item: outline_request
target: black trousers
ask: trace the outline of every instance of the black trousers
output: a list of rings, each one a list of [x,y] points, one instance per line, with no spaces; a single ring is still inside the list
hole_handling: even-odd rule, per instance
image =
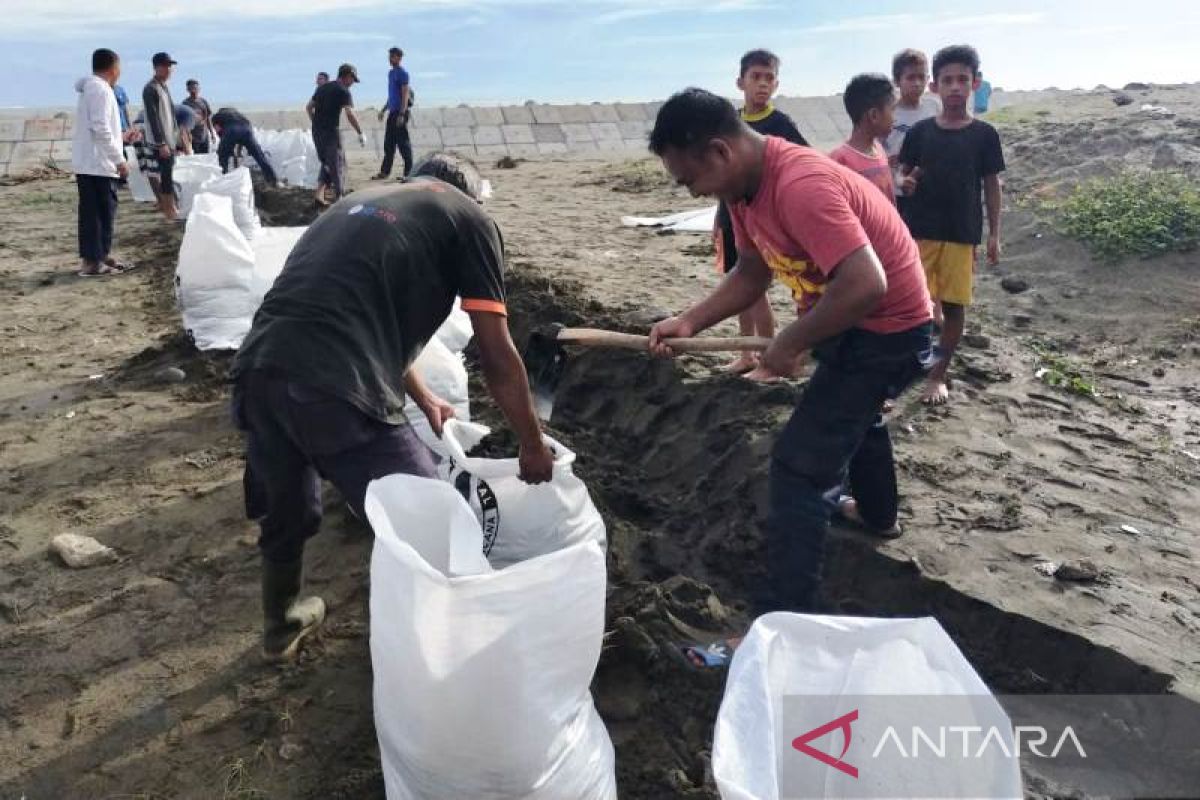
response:
[[[243,480],[247,517],[260,521],[259,547],[265,559],[286,564],[302,556],[306,540],[318,531],[322,515],[320,480],[321,476],[335,485],[360,519],[366,519],[363,504],[366,488],[372,480],[391,474],[402,473],[431,478],[437,475],[431,453],[408,424],[392,425],[373,418],[346,401],[278,374],[253,369],[240,377],[233,392],[233,415],[236,426],[245,433],[247,462]]]
[[[380,169],[380,173],[386,176],[392,172],[395,151],[399,149],[404,165],[403,175],[407,176],[411,171],[413,164],[413,152],[409,132],[407,126],[399,124],[400,113],[396,112],[390,112],[387,117],[384,147],[384,156]]]
[[[257,141],[252,129],[246,125],[228,125],[224,131],[218,149],[218,160],[223,172],[227,172],[230,160],[236,147],[240,145],[257,161],[267,183],[273,185],[277,184],[277,176],[268,160],[266,155]]]
[[[77,174],[76,178],[79,197],[78,208],[78,228],[79,254],[86,262],[99,263],[108,258],[112,247],[113,234],[118,202],[117,179],[101,176]]]

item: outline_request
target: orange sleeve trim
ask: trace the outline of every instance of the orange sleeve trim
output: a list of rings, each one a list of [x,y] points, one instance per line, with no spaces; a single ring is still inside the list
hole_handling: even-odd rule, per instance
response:
[[[507,311],[505,303],[497,301],[480,299],[463,299],[460,306],[466,311],[475,311],[495,313],[503,316],[507,316]]]

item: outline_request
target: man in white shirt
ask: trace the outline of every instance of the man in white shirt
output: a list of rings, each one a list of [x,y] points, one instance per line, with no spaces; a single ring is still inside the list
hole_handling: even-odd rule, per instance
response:
[[[123,148],[124,139],[118,105],[113,89],[120,75],[120,59],[114,51],[101,48],[92,54],[92,75],[78,80],[75,88],[79,94],[72,148],[72,166],[75,173],[79,196],[78,215],[79,250],[82,261],[81,276],[90,277],[120,274],[131,268],[110,256],[116,212],[118,181],[129,175]]]

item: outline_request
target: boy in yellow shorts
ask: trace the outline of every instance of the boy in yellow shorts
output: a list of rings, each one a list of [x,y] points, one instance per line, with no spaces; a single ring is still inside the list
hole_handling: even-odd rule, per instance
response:
[[[944,319],[939,342],[939,359],[930,373],[921,399],[930,405],[948,401],[947,370],[964,331],[966,307],[972,303],[976,247],[981,243],[983,214],[981,195],[986,199],[988,226],[986,250],[988,265],[998,264],[1000,256],[1001,188],[999,173],[1006,169],[999,137],[992,125],[972,117],[968,99],[979,84],[979,55],[972,46],[956,45],[941,49],[933,58],[931,90],[941,98],[942,110],[938,116],[918,121],[906,135],[900,154],[903,193],[910,198],[904,209],[904,219],[918,244],[931,296],[942,305]]]

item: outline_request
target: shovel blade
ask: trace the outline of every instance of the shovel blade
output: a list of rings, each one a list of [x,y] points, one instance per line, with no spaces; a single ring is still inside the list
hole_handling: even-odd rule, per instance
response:
[[[535,331],[530,334],[523,355],[523,360],[525,365],[536,414],[543,421],[549,421],[552,414],[556,393],[567,363],[567,354],[563,347],[557,340],[555,332],[550,333]]]

